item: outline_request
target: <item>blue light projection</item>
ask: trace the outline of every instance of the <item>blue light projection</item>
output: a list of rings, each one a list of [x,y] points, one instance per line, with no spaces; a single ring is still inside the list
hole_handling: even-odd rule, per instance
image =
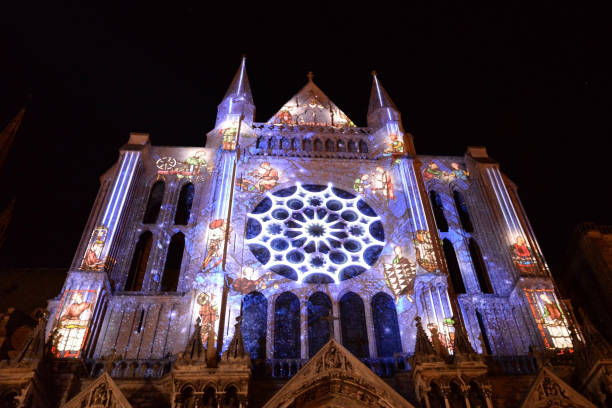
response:
[[[333,187],[331,183],[326,186],[299,183],[295,186],[279,190],[266,196],[253,210],[249,215],[246,230],[247,242],[251,251],[257,260],[271,270],[290,279],[300,282],[321,283],[339,282],[356,276],[371,268],[378,258],[384,246],[385,238],[381,220],[372,208],[360,197]]]
[[[93,231],[84,257],[81,264],[81,269],[90,270],[101,270],[105,265],[110,247],[114,237],[124,206],[129,191],[134,178],[134,174],[140,157],[140,152],[133,152],[129,151],[122,154],[120,167],[118,172],[108,201],[101,221]]]

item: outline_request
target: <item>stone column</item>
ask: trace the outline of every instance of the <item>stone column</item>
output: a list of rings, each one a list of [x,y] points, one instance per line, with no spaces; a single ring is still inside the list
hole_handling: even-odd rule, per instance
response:
[[[430,390],[430,388],[426,388],[428,389],[423,389],[421,390],[423,394],[423,398],[425,402],[425,408],[431,408],[431,407],[428,394]]]
[[[493,408],[494,406],[492,402],[492,398],[493,394],[490,384],[489,386],[483,386],[482,389],[483,394],[484,394],[487,406],[487,408]]]
[[[366,324],[368,340],[369,352],[370,358],[374,358],[378,357],[377,352],[376,339],[373,321],[371,307],[371,299],[367,297],[364,303],[364,308]]]
[[[275,296],[272,296],[267,299],[268,303],[267,310],[267,331],[266,354],[266,359],[274,359],[274,336],[275,324],[274,319],[275,315],[274,312]]]
[[[336,341],[341,344],[342,344],[342,340],[341,325],[340,320],[341,318],[339,310],[339,305],[336,301],[332,301],[332,310],[333,316],[338,318],[338,320],[334,320],[333,323],[333,327],[334,331],[333,336]]]
[[[449,399],[448,399],[450,392],[450,387],[446,386],[441,386],[440,388],[442,395],[444,399],[445,408],[452,408],[449,402]]]
[[[308,345],[309,347],[308,340],[308,299],[300,299],[300,323],[301,343],[300,341],[301,349],[301,359],[308,359],[309,354]]]
[[[469,401],[469,393],[470,387],[468,386],[461,386],[461,392],[464,398],[465,402],[465,407],[467,408],[471,408],[471,405]]]

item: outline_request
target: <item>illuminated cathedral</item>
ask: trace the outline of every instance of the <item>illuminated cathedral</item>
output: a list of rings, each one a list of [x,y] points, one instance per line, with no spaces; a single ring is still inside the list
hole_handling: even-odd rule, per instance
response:
[[[612,349],[586,319],[579,325],[569,305],[561,300],[514,184],[482,147],[469,147],[463,156],[417,155],[411,134],[404,130],[400,113],[374,72],[366,127],[358,127],[314,82],[310,73],[306,84],[266,122],[255,122],[255,106],[243,60],[217,110],[215,128],[208,133],[204,147],[153,146],[147,134],[132,133],[113,166],[101,176],[100,188],[60,295],[49,301],[48,310],[21,349],[0,365],[1,399],[16,406],[53,407],[389,407],[592,407],[612,402]]]

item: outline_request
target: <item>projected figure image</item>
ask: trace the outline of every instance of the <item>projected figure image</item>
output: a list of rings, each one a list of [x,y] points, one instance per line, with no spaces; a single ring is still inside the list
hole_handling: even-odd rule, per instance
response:
[[[532,274],[536,272],[537,265],[529,247],[527,246],[526,241],[523,236],[517,236],[516,243],[512,245],[513,260],[515,264],[521,273]]]
[[[236,185],[243,191],[254,192],[264,192],[272,189],[278,184],[279,178],[279,174],[277,170],[273,168],[269,162],[262,162],[258,168],[246,174],[252,179],[241,177],[236,181]]]
[[[531,290],[525,289],[526,293],[535,319],[539,327],[547,348],[571,348],[573,347],[565,316],[560,307],[552,290]]]
[[[370,187],[371,191],[376,199],[391,200],[395,200],[394,187],[389,172],[378,166],[372,176],[372,181]]]
[[[197,298],[197,303],[201,306],[198,313],[201,320],[202,334],[204,340],[207,337],[209,332],[215,330],[215,324],[217,319],[218,307],[216,303],[216,296],[211,293],[201,292]]]
[[[247,266],[243,268],[241,277],[236,279],[230,281],[231,288],[235,291],[242,294],[247,294],[254,291],[262,289],[266,289],[266,280],[270,278],[271,274],[267,273],[256,279],[255,278],[255,270],[251,266]]]
[[[100,226],[93,230],[88,248],[82,262],[81,268],[88,270],[102,270],[106,260],[101,258],[108,230],[105,226]]]
[[[451,166],[451,178],[458,179],[465,181],[467,181],[467,180],[469,176],[470,175],[468,171],[464,169],[461,169],[458,163],[452,161]]]
[[[91,291],[69,291],[70,301],[70,305],[67,300],[61,309],[54,334],[53,345],[53,352],[58,357],[74,357],[79,355],[87,333],[95,299],[95,293]],[[88,296],[93,297],[88,301],[83,298]]]
[[[211,269],[216,267],[222,262],[224,242],[226,234],[225,220],[221,219],[216,219],[209,224],[208,233],[208,237],[207,254],[201,266],[201,270]],[[211,263],[213,265],[208,268]],[[227,232],[231,232],[231,229]]]

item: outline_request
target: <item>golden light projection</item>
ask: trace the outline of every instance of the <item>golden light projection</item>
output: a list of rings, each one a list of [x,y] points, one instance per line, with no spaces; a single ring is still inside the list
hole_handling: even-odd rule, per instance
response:
[[[106,260],[102,254],[108,233],[108,229],[103,225],[93,229],[85,255],[82,261],[81,269],[98,271],[103,269]]]
[[[52,346],[51,351],[56,357],[65,358],[76,358],[80,355],[88,334],[97,295],[96,291],[92,290],[68,290],[62,296],[56,317],[55,327],[52,333]]]
[[[552,289],[524,289],[532,313],[535,319],[545,344],[546,348],[556,348],[561,349],[573,347],[566,317]]]

